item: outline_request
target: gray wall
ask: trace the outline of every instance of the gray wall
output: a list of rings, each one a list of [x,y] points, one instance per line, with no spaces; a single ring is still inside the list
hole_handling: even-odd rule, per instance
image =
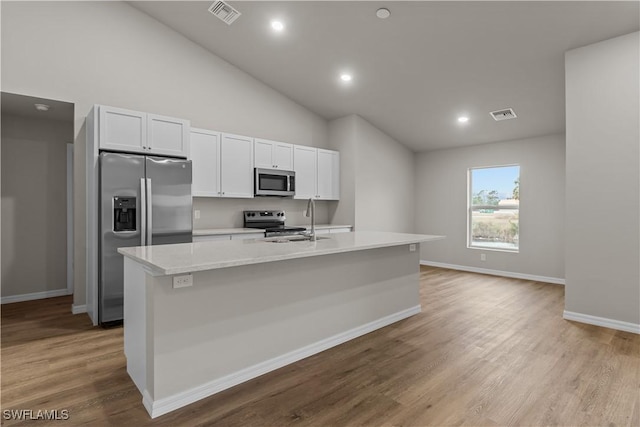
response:
[[[567,166],[567,203],[566,288],[565,307],[567,311],[640,325],[640,132],[639,33],[634,33],[566,52]]]
[[[560,279],[564,278],[564,232],[565,212],[564,175],[565,143],[563,135],[552,135],[542,137],[461,148],[420,153],[417,157],[416,186],[416,233],[446,235],[447,239],[422,245],[421,259],[428,261]],[[471,167],[495,166],[519,163],[521,180],[520,241],[520,253],[510,253],[467,248],[467,170]],[[479,261],[482,253],[486,254],[486,262]]]
[[[74,205],[76,224],[74,231],[75,245],[75,304],[84,305],[86,233],[85,192],[85,118],[93,104],[102,104],[190,119],[194,127],[204,128],[325,148],[328,143],[327,122],[321,118],[163,25],[123,2],[2,2],[2,91],[67,101],[75,104],[75,182]],[[215,215],[215,203],[204,203],[202,216]]]
[[[333,206],[330,212],[331,222],[338,224],[344,224],[356,226],[355,221],[356,187],[356,170],[357,154],[356,145],[357,137],[356,124],[358,120],[358,116],[354,115],[350,115],[345,117],[333,120],[329,122],[329,140],[332,148],[340,152],[340,202]]]
[[[1,193],[2,263],[2,297],[12,296],[66,289],[66,233],[67,229],[66,210],[66,143],[73,141],[73,122],[69,122],[31,118],[2,114]]]
[[[381,131],[359,116],[352,115],[329,122],[331,146],[341,152],[341,201],[330,214],[332,222],[339,223],[353,224],[358,231],[367,230],[401,232],[413,232],[414,216],[414,175],[415,165],[413,152]]]

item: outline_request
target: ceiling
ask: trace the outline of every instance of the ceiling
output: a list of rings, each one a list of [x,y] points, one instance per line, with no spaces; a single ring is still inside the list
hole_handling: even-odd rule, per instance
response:
[[[243,14],[230,26],[206,11],[212,2],[166,1],[140,1],[132,5],[300,104],[329,120],[356,113],[414,151],[456,147],[564,132],[564,51],[640,30],[640,2],[549,1],[472,2],[386,2],[234,1],[228,2]],[[514,109],[518,119],[495,122],[488,112],[509,107]],[[269,22],[274,19],[281,19],[287,28],[281,33],[272,32]],[[387,7],[392,15],[384,20],[376,17],[376,9]],[[342,71],[352,72],[353,80],[347,85],[338,78]],[[457,117],[464,114],[470,118],[467,124],[458,124]]]
[[[57,120],[73,122],[74,118],[74,104],[66,102],[3,92],[2,91],[0,99],[1,110],[3,114],[9,114],[32,118],[39,118],[51,120]],[[39,111],[35,108],[35,104],[42,104],[49,105],[50,109],[47,111]]]

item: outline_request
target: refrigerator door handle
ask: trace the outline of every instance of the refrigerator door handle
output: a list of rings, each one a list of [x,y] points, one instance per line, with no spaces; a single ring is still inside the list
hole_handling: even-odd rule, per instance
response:
[[[146,237],[146,245],[152,245],[152,202],[152,194],[151,179],[147,177],[146,182],[146,193],[147,205],[146,228],[147,233]]]
[[[141,227],[140,231],[141,239],[141,246],[146,246],[146,231],[147,233],[146,219],[147,215],[146,214],[147,205],[146,194],[146,187],[145,178],[140,178],[140,196],[141,194],[140,203],[140,214],[141,222],[140,220]]]

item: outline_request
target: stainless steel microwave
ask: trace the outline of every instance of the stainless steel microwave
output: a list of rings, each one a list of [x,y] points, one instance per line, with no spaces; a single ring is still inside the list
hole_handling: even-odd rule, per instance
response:
[[[256,168],[254,173],[255,181],[255,196],[268,196],[293,197],[295,193],[295,172],[292,171],[265,169]]]

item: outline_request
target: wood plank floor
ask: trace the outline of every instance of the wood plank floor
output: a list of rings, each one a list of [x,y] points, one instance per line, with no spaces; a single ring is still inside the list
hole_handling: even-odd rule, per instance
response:
[[[583,426],[640,426],[640,336],[562,320],[564,290],[562,286],[425,267],[421,271],[422,313],[203,400],[151,421],[142,405],[140,394],[126,372],[122,328],[109,329],[93,328],[86,315],[70,315],[71,298],[67,297],[4,305],[1,314],[1,409],[69,410],[69,420],[48,422],[52,425],[177,426],[209,425],[222,426],[460,426],[552,425]],[[3,425],[47,425],[46,421],[4,420]]]

